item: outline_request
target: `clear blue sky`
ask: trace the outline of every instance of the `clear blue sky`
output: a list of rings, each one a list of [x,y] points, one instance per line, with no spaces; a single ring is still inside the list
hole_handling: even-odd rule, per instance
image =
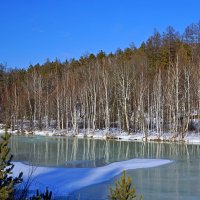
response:
[[[162,33],[168,25],[172,25],[177,30],[182,32],[187,25],[200,21],[200,0],[0,0],[0,63],[7,63],[7,67],[27,67],[31,64],[42,63],[48,58],[53,61],[56,57],[62,61],[75,57],[76,58],[87,53],[96,53],[103,49],[106,53],[115,52],[117,48],[123,48],[128,47],[131,42],[134,42],[136,46],[140,45],[142,41],[145,41],[153,32],[155,28]]]

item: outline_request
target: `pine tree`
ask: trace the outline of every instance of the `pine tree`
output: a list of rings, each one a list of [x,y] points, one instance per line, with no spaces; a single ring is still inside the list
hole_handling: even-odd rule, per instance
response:
[[[44,193],[38,191],[40,190],[36,190],[36,195],[33,195],[33,197],[30,197],[30,200],[51,200],[52,196],[52,191],[49,191],[47,187],[46,189],[46,192]]]
[[[14,165],[15,164],[11,163],[13,156],[9,154],[10,152],[8,145],[10,137],[10,133],[9,135],[6,130],[5,133],[2,137],[1,135],[2,140],[0,144],[0,199],[3,200],[8,200],[13,199],[13,196],[15,188],[14,187],[18,184],[22,182],[22,172],[20,173],[18,177],[13,178],[12,173],[12,172]]]
[[[136,198],[136,193],[135,189],[132,185],[132,181],[129,175],[127,179],[126,177],[126,173],[124,170],[123,174],[120,179],[115,185],[115,189],[110,188],[110,196],[109,196],[111,200],[131,200],[135,198]],[[142,196],[138,199],[142,200]]]

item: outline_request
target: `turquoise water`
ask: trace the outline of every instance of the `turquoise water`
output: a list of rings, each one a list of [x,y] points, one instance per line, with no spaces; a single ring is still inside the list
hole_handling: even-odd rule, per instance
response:
[[[146,169],[129,170],[128,173],[132,178],[138,194],[142,194],[145,200],[168,200],[173,199],[178,200],[195,199],[200,199],[200,145],[170,144],[146,143],[105,140],[99,140],[58,137],[45,137],[35,136],[31,137],[17,136],[11,137],[11,150],[14,155],[15,161],[21,161],[25,163],[43,166],[72,167],[96,167],[105,165],[113,162],[135,158],[160,158],[174,160],[172,164]],[[107,182],[87,187],[75,192],[71,195],[70,199],[80,198],[81,199],[95,199],[93,200],[107,199],[108,193],[108,188],[114,184],[115,180],[120,177],[116,177],[108,182]]]

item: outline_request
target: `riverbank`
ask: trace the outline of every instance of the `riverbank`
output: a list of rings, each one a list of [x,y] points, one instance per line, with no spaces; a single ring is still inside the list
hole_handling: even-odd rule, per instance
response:
[[[50,130],[40,130],[42,131],[37,130],[30,132],[29,132],[25,130],[23,134],[21,133],[17,130],[12,131],[11,129],[7,129],[9,133],[15,135],[27,135],[50,136],[71,136],[81,138],[87,137],[85,138],[104,139],[110,139],[126,141],[133,141],[146,142],[144,141],[151,142],[179,142],[189,144],[200,144],[200,133],[190,132],[189,131],[183,139],[180,135],[176,137],[169,133],[165,133],[159,134],[155,131],[149,132],[147,137],[145,139],[145,137],[144,133],[138,132],[140,133],[132,133],[128,134],[127,132],[119,131],[118,129],[112,128],[109,131],[105,129],[99,130],[99,129],[94,131],[92,130],[84,130],[80,129],[78,133],[74,134],[74,131],[70,130],[54,130],[56,129]],[[3,126],[1,123],[0,130],[0,134],[2,134],[6,131],[2,128]]]

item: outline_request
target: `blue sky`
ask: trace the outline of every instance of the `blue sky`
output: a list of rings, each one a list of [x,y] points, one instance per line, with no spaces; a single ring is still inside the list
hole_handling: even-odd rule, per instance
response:
[[[106,52],[115,52],[117,48],[123,49],[129,46],[133,41],[137,47],[153,33],[155,28],[162,33],[168,25],[172,25],[177,30],[182,32],[187,25],[198,22],[200,19],[199,7],[200,9],[200,0],[106,0],[0,0],[0,63],[7,63],[7,67],[27,67],[31,64],[42,63],[48,58],[53,61],[56,57],[62,61],[75,57],[75,58],[88,53],[98,53],[100,49]]]

